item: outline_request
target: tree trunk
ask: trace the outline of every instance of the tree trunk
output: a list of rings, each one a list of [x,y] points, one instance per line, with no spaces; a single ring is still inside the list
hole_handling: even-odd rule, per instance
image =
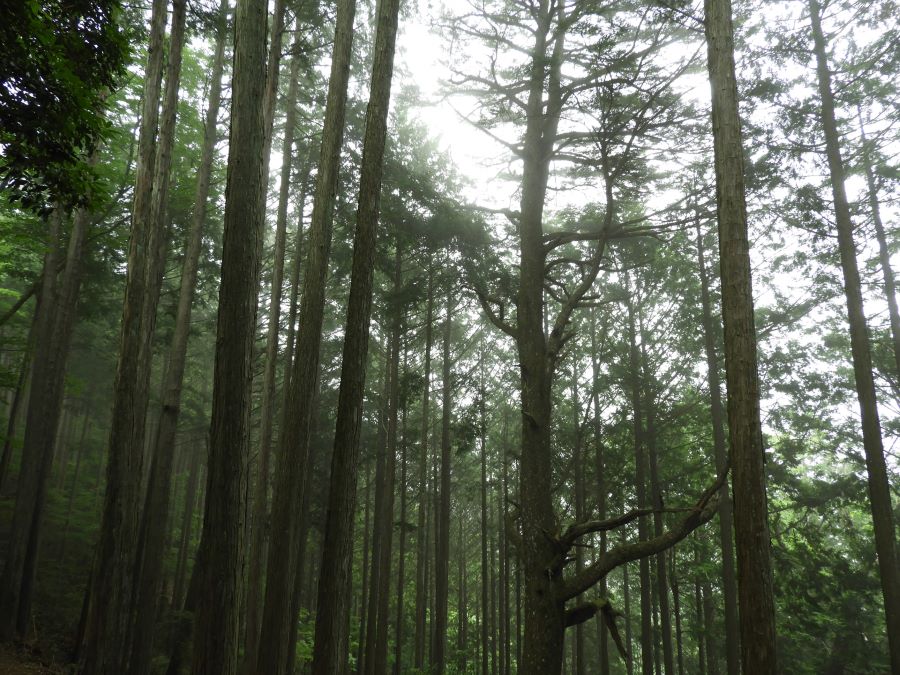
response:
[[[0,464],[0,494],[3,493],[11,462],[12,454],[17,422],[22,402],[26,398],[27,384],[31,370],[31,359],[36,333],[37,320],[40,314],[38,300],[33,318],[30,323],[29,331],[25,349],[22,358],[14,394],[9,409],[9,413]]]
[[[309,456],[309,443],[323,323],[325,284],[331,243],[334,206],[339,174],[356,4],[355,0],[338,0],[335,34],[316,189],[310,227],[300,314],[300,325],[291,371],[290,384],[279,441],[279,468],[274,489],[264,608],[260,640],[267,648],[260,651],[256,672],[267,675],[282,675],[291,623],[295,617],[290,616],[294,574],[299,548],[299,528],[296,515],[302,510]]]
[[[742,142],[735,75],[731,0],[705,0],[705,26],[708,51],[708,67],[712,93],[712,124],[714,147],[722,293],[728,414],[734,505],[734,520],[737,557],[742,659],[744,672],[765,675],[776,672],[775,622],[765,481],[765,461],[760,419],[756,337],[754,322],[751,273],[744,187]]]
[[[246,619],[245,658],[248,664],[256,664],[259,645],[259,616],[262,597],[266,543],[271,444],[274,418],[276,369],[278,356],[288,204],[292,161],[294,127],[296,123],[296,105],[301,58],[299,52],[301,33],[298,19],[294,44],[295,55],[291,61],[289,85],[285,105],[286,109],[274,250],[272,254],[273,266],[267,324],[267,333],[260,419],[259,461],[252,506]],[[269,78],[273,75],[272,65],[276,47],[273,35],[269,72]]]
[[[201,454],[199,450],[194,450],[191,454],[189,474],[188,476],[180,532],[180,540],[175,571],[175,578],[172,599],[172,608],[177,611],[183,607],[184,588],[187,575],[188,552],[190,545],[196,500],[198,488],[201,463]]]
[[[384,519],[386,515],[385,503],[387,499],[386,489],[387,455],[387,433],[388,405],[391,389],[391,365],[394,346],[389,342],[386,347],[382,379],[382,391],[380,399],[379,418],[376,439],[376,456],[374,510],[372,532],[372,546],[369,578],[370,582],[367,599],[367,618],[363,656],[358,666],[359,674],[370,673],[375,656],[378,627],[378,614],[380,597],[387,592],[381,585],[386,576],[381,573],[385,558],[382,552],[386,544],[383,534],[385,532]]]
[[[260,205],[266,186],[264,150],[266,136],[263,110],[258,106],[265,85],[267,4],[266,0],[246,0],[237,5],[235,20],[235,46],[231,124],[224,224],[222,272],[219,301],[207,489],[203,532],[197,560],[198,596],[192,664],[194,674],[232,675],[237,671],[239,616],[242,580],[251,401],[252,355],[255,333],[259,274],[264,218]]]
[[[879,262],[881,267],[886,299],[888,304],[891,335],[891,341],[898,388],[900,388],[900,312],[896,297],[896,282],[890,259],[890,254],[881,214],[881,208],[878,197],[878,191],[873,168],[870,146],[866,136],[861,114],[859,112],[859,122],[862,145],[862,158],[866,179],[868,199],[879,251]]]
[[[598,498],[598,518],[603,521],[607,516],[607,492],[605,474],[605,463],[600,405],[599,364],[596,315],[592,309],[591,316],[591,333],[590,337],[591,357],[593,379],[592,384],[592,401],[594,409],[593,422],[596,447],[595,462],[596,486]],[[600,675],[610,675],[610,665],[608,641],[609,633],[598,620],[599,642],[599,669]],[[601,555],[607,552],[607,532],[600,532],[600,551]],[[602,598],[606,598],[608,594],[607,582],[605,577],[600,583],[600,594]]]
[[[450,352],[453,304],[451,287],[448,287],[442,343],[442,412],[441,435],[440,488],[439,504],[436,523],[435,562],[435,608],[433,645],[431,657],[432,670],[438,675],[442,675],[446,668],[446,656],[448,617],[449,575],[449,534],[451,511],[451,440],[450,433],[452,394],[451,369],[451,356]],[[484,603],[485,623],[488,623],[488,606]]]
[[[154,219],[153,187],[157,157],[157,132],[164,55],[163,41],[167,14],[167,0],[153,0],[140,127],[133,206],[120,346],[115,379],[106,471],[106,484],[94,581],[91,586],[85,634],[83,673],[122,673],[126,668],[129,629],[132,622],[133,576],[138,533],[151,355],[150,349],[155,323],[155,312],[158,296],[156,280],[162,265],[156,259],[163,236],[158,230],[160,222]]]
[[[360,189],[354,240],[352,266],[332,464],[331,483],[326,520],[312,667],[314,672],[342,672],[346,669],[353,528],[355,512],[359,439],[365,383],[372,299],[372,290],[384,155],[396,38],[399,19],[399,0],[385,0],[378,8],[374,58],[361,164]],[[384,644],[380,645],[379,656],[386,663],[388,622],[385,597],[383,628]],[[395,450],[397,405],[394,392],[391,419],[394,437],[389,442],[391,454]],[[395,351],[399,350],[399,327],[401,320],[398,307],[395,328]],[[398,244],[395,283],[400,281],[400,253]],[[389,552],[390,533],[388,529],[387,546]],[[393,492],[388,499],[392,508]]]
[[[132,600],[133,621],[129,629],[128,672],[134,675],[149,673],[157,606],[165,551],[163,544],[169,512],[174,443],[190,320],[190,309],[202,235],[198,232],[189,239],[187,247],[196,244],[196,251],[185,249],[185,267],[193,264],[194,270],[189,289],[183,289],[186,311],[182,306],[183,301],[180,293],[178,310],[186,315],[176,315],[176,325],[163,381],[162,406],[150,444],[150,468],[146,497],[138,534],[134,573],[134,594]],[[186,0],[173,0],[173,15],[162,117],[160,127],[154,202],[157,228],[164,229],[170,165],[175,129],[183,45],[185,40]],[[202,220],[192,222],[192,228],[202,227]]]
[[[419,670],[423,668],[425,661],[425,646],[427,638],[427,628],[426,624],[427,602],[426,570],[428,551],[426,532],[428,525],[427,517],[428,491],[427,486],[428,480],[427,471],[429,450],[428,435],[430,418],[431,368],[432,332],[434,301],[434,282],[433,253],[428,250],[428,280],[426,304],[424,366],[423,371],[424,383],[422,399],[421,428],[418,468],[418,481],[416,574],[414,667]]]
[[[629,297],[627,304],[629,338],[630,342],[629,361],[634,431],[635,473],[635,489],[638,509],[648,509],[646,490],[647,459],[645,445],[647,439],[645,433],[643,415],[642,379],[634,309],[631,302],[631,292],[628,274],[625,272],[626,292]],[[641,666],[643,675],[653,675],[653,646],[650,562],[648,558],[642,558],[639,563],[640,597],[641,631],[640,635],[641,651]],[[649,534],[646,519],[638,520],[638,541],[647,541]]]
[[[885,459],[872,367],[870,346],[849,208],[844,184],[845,176],[836,122],[830,73],[828,69],[825,40],[821,25],[820,8],[817,0],[809,0],[821,106],[821,114],[825,137],[847,307],[854,375],[861,416],[861,422],[868,477],[868,485],[875,535],[875,547],[878,558],[892,671],[900,673],[900,568],[897,560],[896,537],[890,488]]]
[[[481,607],[488,607],[489,576],[488,557],[488,528],[487,481],[486,439],[487,431],[485,409],[485,403],[486,395],[484,379],[484,367],[482,362],[481,367],[481,377],[479,397],[479,406],[481,483],[480,487],[481,497]],[[488,624],[487,620],[481,620],[481,672],[485,675],[489,672],[489,643]]]
[[[403,650],[403,642],[405,577],[407,501],[407,458],[406,425],[407,404],[405,395],[401,403],[401,441],[399,441],[400,463],[401,468],[399,488],[400,494],[400,522],[398,561],[396,608],[395,637],[395,645],[393,670],[396,675],[400,675]],[[406,343],[404,339],[403,372],[407,374],[407,354]]]
[[[370,538],[371,485],[373,480],[370,469],[367,464],[365,471],[366,479],[364,502],[364,514],[361,569],[362,578],[358,617],[358,644],[356,661],[358,674],[363,672],[365,641],[368,617],[367,612],[370,577],[369,560]]]
[[[698,267],[700,277],[704,338],[709,389],[715,465],[718,473],[722,474],[727,464],[727,448],[719,369],[719,362],[715,344],[715,336],[709,287],[709,280],[706,267],[699,217],[696,222],[697,233]],[[732,505],[727,482],[720,488],[719,501],[720,526],[719,531],[722,562],[722,581],[725,621],[725,643],[728,675],[740,675],[740,634],[737,601],[737,591],[734,564],[734,550],[732,524]]]

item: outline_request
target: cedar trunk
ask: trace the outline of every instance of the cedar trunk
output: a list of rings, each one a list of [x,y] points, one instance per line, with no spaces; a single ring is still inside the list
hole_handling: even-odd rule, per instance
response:
[[[266,185],[264,170],[265,125],[263,111],[258,103],[264,92],[266,58],[267,4],[266,0],[242,0],[236,7],[232,110],[224,223],[222,271],[219,300],[208,472],[203,530],[196,564],[197,594],[192,669],[193,675],[232,675],[237,671],[239,617],[238,612],[241,596],[251,403],[252,355],[255,334],[259,272],[264,219],[260,205]]]
[[[326,519],[319,587],[312,671],[319,673],[343,673],[347,666],[353,526],[355,513],[360,431],[369,339],[376,238],[379,215],[384,153],[396,38],[399,16],[399,0],[384,0],[378,7],[373,66],[369,102],[367,107],[349,296],[331,472],[331,483]],[[386,663],[387,639],[387,612],[383,611],[384,658]],[[396,405],[394,405],[393,434],[396,441]],[[387,546],[389,552],[390,529]]]
[[[770,548],[765,481],[764,453],[760,419],[756,337],[754,323],[751,272],[744,186],[742,145],[734,62],[731,0],[705,0],[706,30],[709,74],[712,92],[712,126],[714,147],[722,293],[728,414],[734,505],[734,518],[738,573],[742,658],[744,672],[765,675],[776,673],[775,627]]]
[[[820,8],[817,0],[809,0],[821,106],[821,117],[825,138],[846,299],[855,384],[860,408],[861,423],[868,478],[868,488],[875,534],[875,546],[879,565],[892,672],[900,673],[900,570],[898,566],[891,494],[885,458],[872,366],[871,352],[849,207],[844,184],[845,174],[840,149],[830,74],[828,67],[825,40],[821,24]]]

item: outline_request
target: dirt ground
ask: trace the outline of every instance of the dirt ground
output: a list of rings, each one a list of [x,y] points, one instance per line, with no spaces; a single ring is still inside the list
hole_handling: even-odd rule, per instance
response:
[[[62,668],[53,666],[42,662],[40,657],[24,649],[9,645],[2,645],[0,649],[0,675],[60,675],[65,672]]]

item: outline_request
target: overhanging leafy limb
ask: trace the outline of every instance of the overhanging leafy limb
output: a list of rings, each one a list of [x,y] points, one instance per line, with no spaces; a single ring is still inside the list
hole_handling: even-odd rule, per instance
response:
[[[593,563],[565,582],[560,592],[560,599],[569,600],[586,591],[617,567],[628,562],[656,554],[673,546],[686,537],[694,530],[711,519],[718,509],[718,493],[727,478],[729,468],[726,464],[725,469],[712,485],[706,489],[700,499],[681,521],[661,535],[647,540],[622,544],[603,554]],[[628,522],[640,516],[640,510],[621,516]]]

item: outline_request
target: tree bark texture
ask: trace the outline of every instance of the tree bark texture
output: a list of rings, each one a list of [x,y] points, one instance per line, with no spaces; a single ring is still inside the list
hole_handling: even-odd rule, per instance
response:
[[[893,519],[893,509],[878,410],[869,339],[849,207],[844,183],[845,175],[836,120],[831,76],[828,68],[825,39],[822,28],[820,7],[817,0],[809,0],[814,50],[817,66],[818,86],[821,102],[821,120],[823,125],[833,198],[840,256],[844,281],[854,375],[860,410],[862,432],[868,477],[868,488],[875,534],[875,547],[878,559],[886,621],[892,672],[900,672],[900,576],[896,548],[897,535]]]
[[[399,21],[399,0],[383,0],[378,7],[373,66],[361,164],[360,189],[354,237],[351,277],[331,471],[331,486],[327,508],[312,670],[316,672],[343,672],[346,668],[350,602],[349,593],[352,557],[352,540],[356,497],[360,431],[370,328],[372,290],[384,155],[397,29]],[[386,664],[388,620],[385,604],[382,610],[384,644],[380,646],[379,656]],[[394,451],[396,443],[396,398],[394,402],[392,420]],[[393,493],[392,489],[389,500],[392,511]],[[395,349],[400,349],[398,334]],[[399,251],[396,271],[399,275]]]
[[[241,0],[236,7],[232,107],[224,228],[222,274],[219,297],[208,476],[203,529],[197,563],[198,584],[192,665],[194,675],[233,675],[237,669],[238,647],[238,611],[242,590],[245,511],[248,487],[249,416],[251,407],[252,354],[256,331],[257,296],[264,218],[259,206],[265,189],[265,128],[263,111],[259,105],[265,83],[267,12],[266,0]]]
[[[167,13],[167,0],[153,0],[135,175],[135,186],[120,345],[115,379],[104,496],[94,582],[90,590],[83,656],[83,673],[119,675],[127,669],[127,637],[132,616],[130,604],[133,598],[133,575],[138,533],[150,367],[150,349],[158,293],[154,293],[159,265],[156,260],[161,239],[159,220],[153,220],[153,186],[157,156],[157,132],[164,56],[163,43]]]
[[[712,124],[714,148],[721,276],[728,414],[733,492],[742,660],[744,672],[765,675],[776,672],[775,622],[765,477],[765,461],[760,419],[756,337],[754,322],[751,272],[744,186],[742,143],[735,73],[731,0],[705,0],[705,24],[708,52],[708,67],[712,93]]]
[[[291,623],[290,608],[299,543],[299,524],[296,517],[302,509],[305,476],[308,472],[310,433],[318,369],[325,296],[325,285],[332,235],[333,214],[339,174],[356,4],[355,0],[338,0],[335,34],[316,189],[310,226],[300,313],[300,322],[284,416],[285,422],[279,433],[279,471],[276,478],[273,499],[270,541],[268,549],[265,597],[260,642],[267,647],[259,653],[256,672],[267,675],[282,675],[287,658],[285,653]]]

